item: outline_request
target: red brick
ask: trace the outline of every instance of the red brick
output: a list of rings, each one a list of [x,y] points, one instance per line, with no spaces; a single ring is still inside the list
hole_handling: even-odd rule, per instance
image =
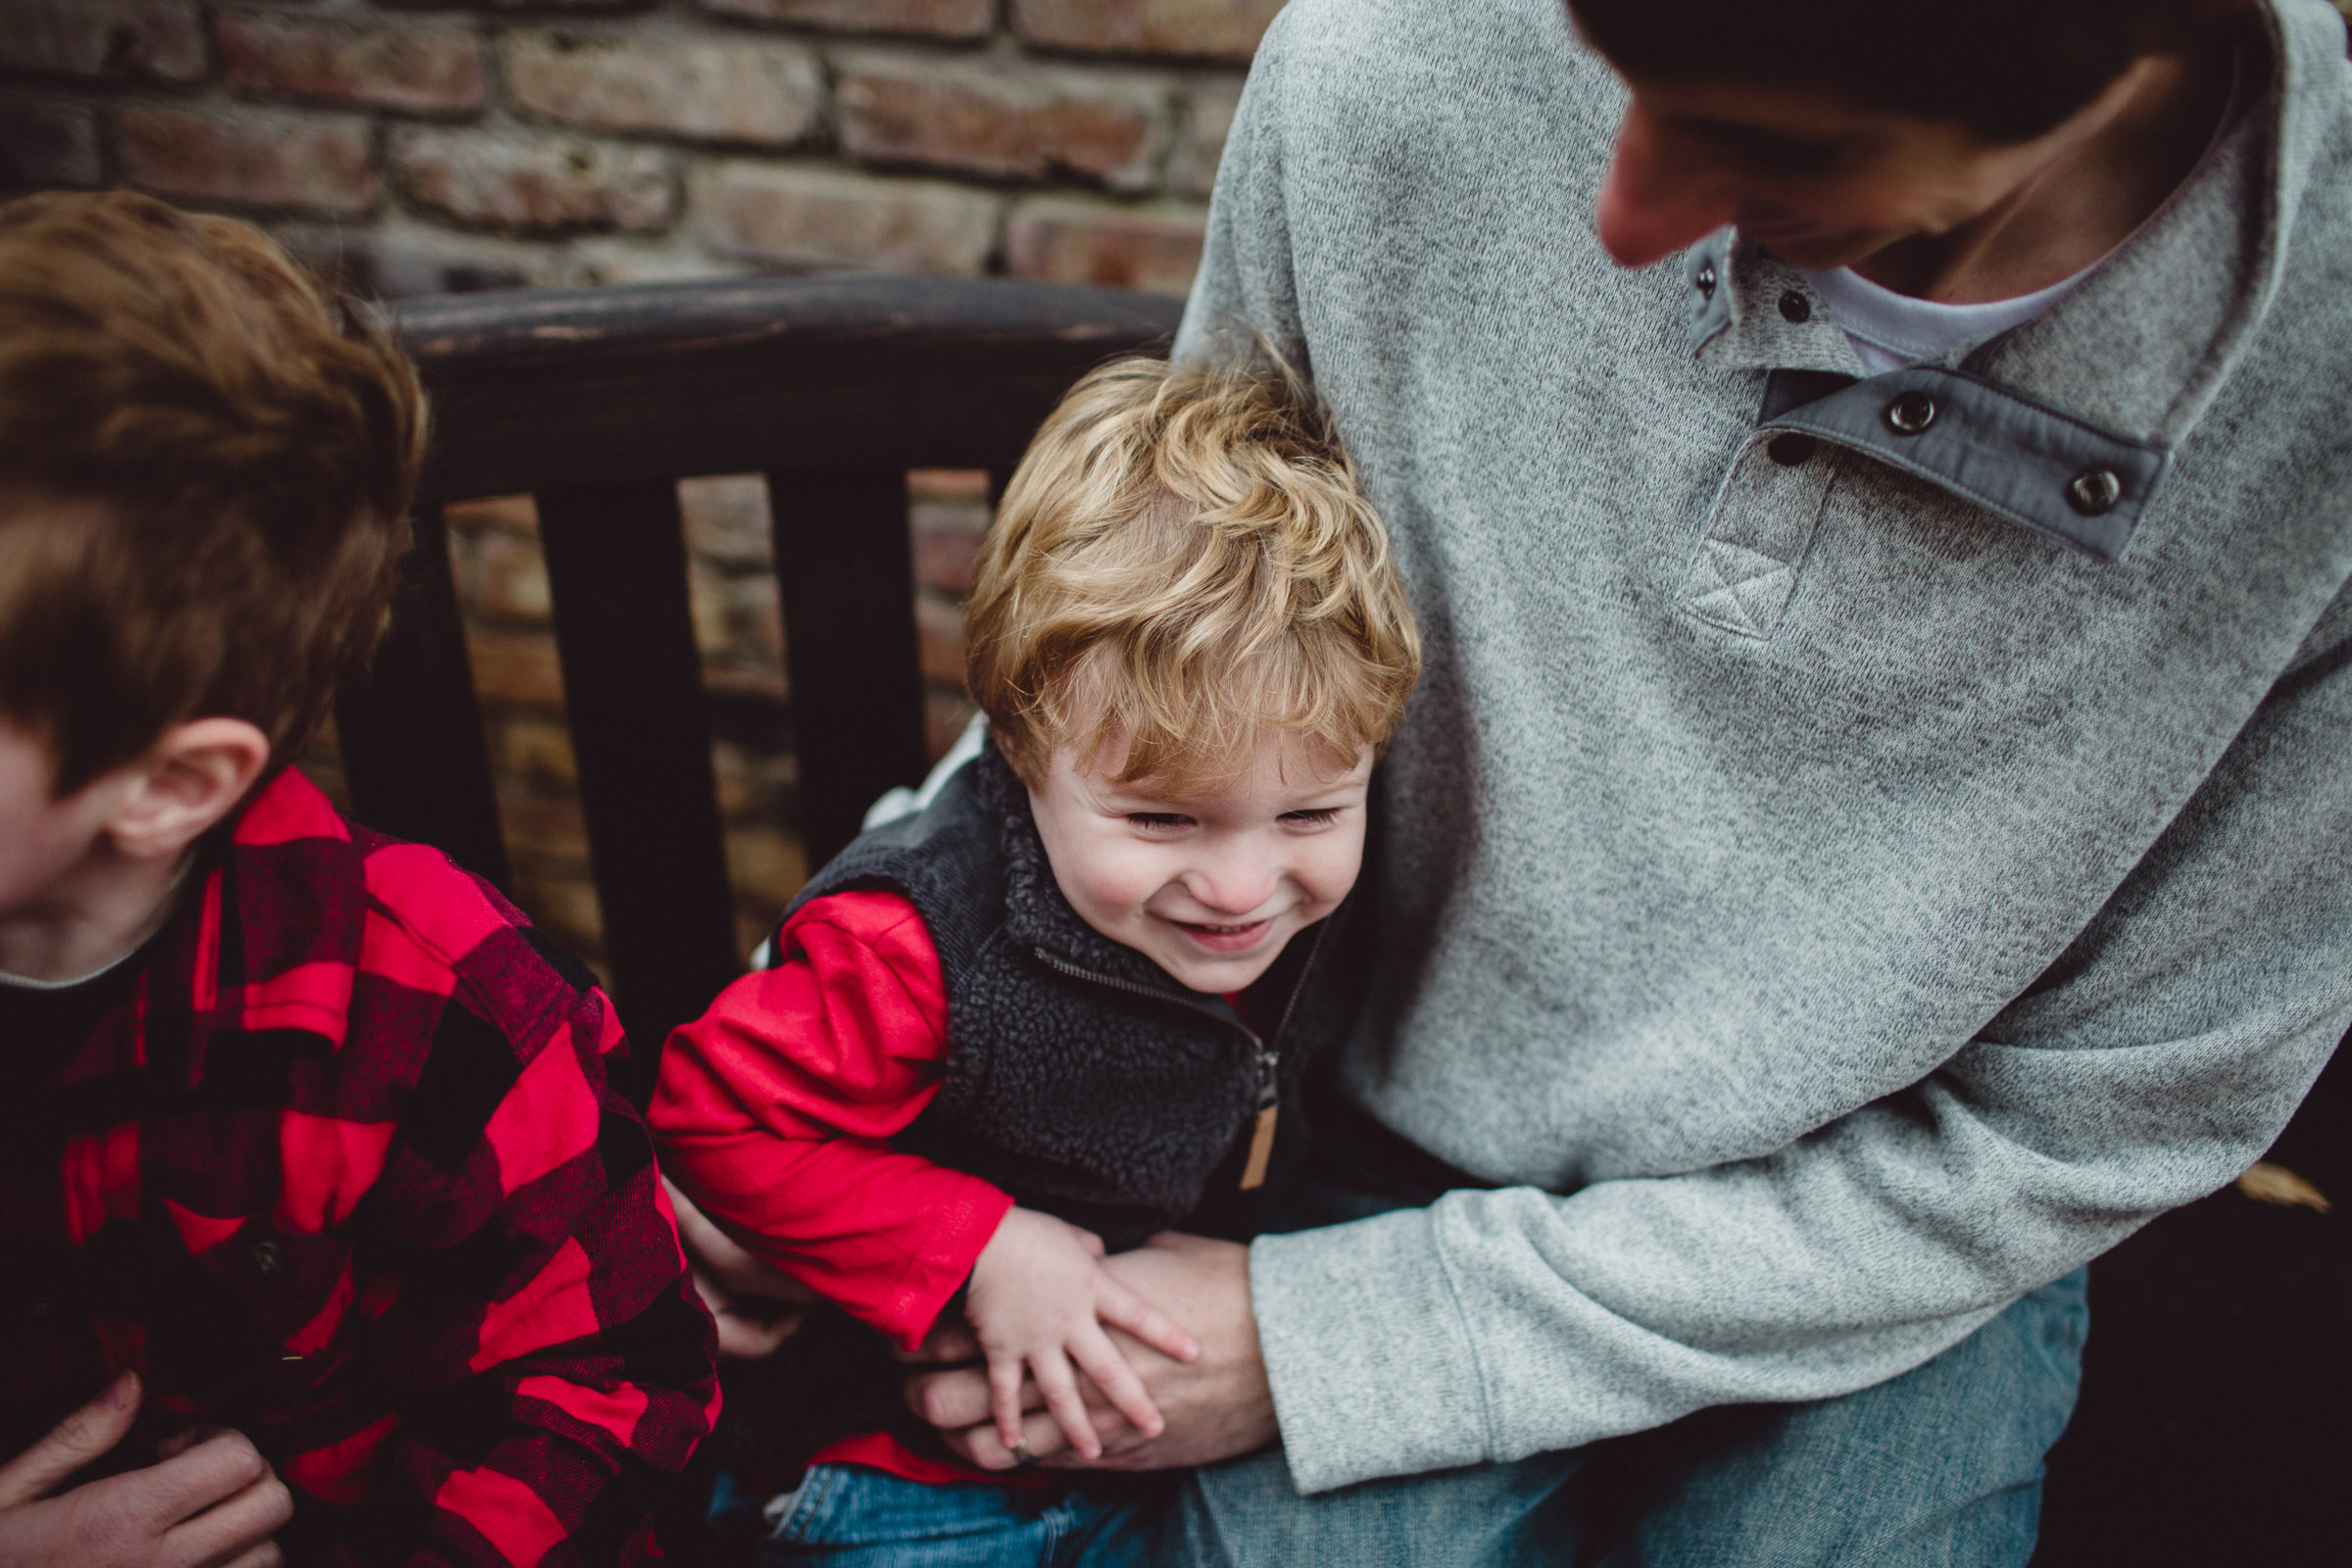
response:
[[[1012,21],[1020,35],[1032,43],[1086,52],[1140,53],[1247,61],[1285,0],[1012,0]]]
[[[952,599],[960,599],[970,592],[976,557],[991,516],[985,503],[917,499],[910,504],[909,516],[915,578],[918,586]]]
[[[500,814],[507,845],[514,854],[543,860],[584,861],[587,857],[584,810],[576,795],[567,791],[543,793],[510,787],[499,794]]]
[[[843,31],[906,34],[967,39],[985,37],[994,27],[995,0],[698,0],[704,10],[727,17],[808,25]]]
[[[772,540],[766,485],[760,475],[735,475],[686,479],[678,485],[686,540],[690,551],[698,557],[735,566],[768,567],[772,562]]]
[[[551,623],[552,596],[543,554],[535,539],[501,530],[453,539],[453,556],[458,572],[460,597],[466,608],[481,617],[521,626],[543,626]]]
[[[773,576],[764,572],[734,576],[699,560],[690,564],[690,604],[698,647],[704,660],[707,680],[734,691],[783,696],[783,637],[780,603]]]
[[[988,497],[989,475],[985,469],[910,469],[907,474],[908,496],[914,500],[984,500]]]
[[[945,685],[961,685],[964,673],[964,614],[960,609],[924,596],[915,602],[919,657],[922,671],[929,680]]]
[[[391,146],[392,175],[403,194],[417,205],[465,221],[543,232],[603,226],[646,232],[665,229],[676,212],[676,189],[668,158],[652,149],[624,148],[552,135],[407,127],[395,133]]]
[[[582,869],[539,867],[522,861],[514,866],[514,901],[534,922],[593,966],[602,954],[601,909],[593,884]]]
[[[644,10],[655,0],[371,0],[375,8],[391,11],[444,11],[456,9],[498,12],[529,11],[535,12],[595,13]],[[292,0],[298,5],[310,0]]]
[[[796,895],[808,878],[805,853],[798,840],[767,824],[730,827],[723,836],[731,884],[738,895],[779,910]]]
[[[1166,182],[1171,191],[1203,198],[1209,195],[1239,101],[1239,83],[1208,86],[1194,93],[1187,102],[1184,122],[1169,161]]]
[[[1062,198],[1039,198],[1022,203],[1012,215],[1005,244],[1010,270],[1017,276],[1048,281],[1086,283],[1182,296],[1188,292],[1201,253],[1205,214],[1198,208],[1122,208]]]
[[[94,110],[82,106],[0,99],[0,188],[91,187],[101,184],[104,176]]]
[[[543,119],[595,129],[664,132],[701,140],[786,147],[807,137],[819,124],[822,79],[813,54],[795,44],[728,38],[647,37],[590,39],[560,33],[516,35],[509,44],[507,81],[515,107]]]
[[[247,92],[363,104],[425,113],[467,113],[481,108],[488,99],[488,76],[481,44],[470,30],[417,22],[348,24],[278,13],[220,16],[215,26],[224,73],[230,85]]]
[[[178,82],[199,80],[208,67],[205,43],[196,6],[184,0],[8,0],[0,6],[0,67],[84,77]]]
[[[264,208],[298,209],[344,215],[361,215],[376,207],[381,187],[369,162],[369,123],[361,118],[309,116],[268,111],[222,111],[125,106],[118,115],[119,146],[123,175],[129,182],[165,196]]]
[[[566,726],[550,717],[514,714],[497,726],[495,753],[497,769],[507,778],[527,781],[546,791],[562,791],[577,788],[577,761]]]
[[[772,820],[782,814],[798,772],[796,762],[789,753],[774,753],[724,740],[713,743],[712,758],[720,815],[730,821],[762,814]]]
[[[485,701],[554,709],[562,708],[564,692],[561,668],[552,632],[517,633],[473,627],[468,629],[467,642],[477,691]]]
[[[488,531],[499,531],[535,537],[539,528],[534,498],[528,494],[465,501],[448,505],[443,511],[445,524],[454,534]]]
[[[998,177],[1041,178],[1066,172],[1128,191],[1146,188],[1152,180],[1167,116],[1164,91],[1146,83],[1104,83],[1087,72],[1008,69],[1001,62],[947,62],[859,53],[835,56],[837,121],[840,143],[854,157],[892,163],[914,163]]]
[[[880,179],[823,170],[728,162],[697,172],[691,205],[710,244],[722,252],[793,267],[855,266],[886,270],[977,275],[995,247],[999,204],[995,198],[956,186],[932,181]]]

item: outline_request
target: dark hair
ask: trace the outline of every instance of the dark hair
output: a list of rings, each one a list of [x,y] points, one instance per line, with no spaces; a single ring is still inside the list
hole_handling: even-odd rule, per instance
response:
[[[272,240],[233,219],[183,214],[143,195],[39,194],[0,206],[0,712],[48,741],[60,798],[143,753],[173,722],[216,714],[247,718],[263,730],[282,761],[323,718],[337,679],[372,649],[384,621],[423,434],[424,406],[412,366],[377,324],[318,288]]]
[[[2092,100],[2137,58],[2193,44],[2245,8],[2246,0],[1963,0],[1959,3],[1904,4],[1881,0],[1568,0],[1571,12],[1591,41],[1620,70],[1637,76],[1760,81],[1821,89],[1857,105],[1925,119],[1957,122],[1992,142],[2018,142],[2042,134]]]

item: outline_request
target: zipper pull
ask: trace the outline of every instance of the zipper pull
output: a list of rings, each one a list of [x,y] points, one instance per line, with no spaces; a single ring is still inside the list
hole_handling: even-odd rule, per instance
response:
[[[1240,1183],[1240,1190],[1250,1191],[1262,1186],[1266,1178],[1275,1138],[1279,1107],[1277,1078],[1278,1056],[1261,1047],[1256,1057],[1258,1075],[1257,1105],[1250,1149]]]

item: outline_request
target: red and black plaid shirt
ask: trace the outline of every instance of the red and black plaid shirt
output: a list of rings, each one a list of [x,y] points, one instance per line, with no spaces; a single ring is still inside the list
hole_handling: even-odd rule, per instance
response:
[[[708,1430],[717,1402],[710,1325],[692,1291],[641,1120],[606,1084],[603,1058],[622,1043],[617,1021],[590,976],[484,885],[429,851],[351,825],[298,773],[267,786],[93,1031],[0,1098],[0,1434],[14,1451],[126,1366],[145,1375],[150,1401],[123,1462],[152,1462],[135,1445],[191,1424],[237,1426],[270,1457],[299,1499],[291,1562],[608,1563],[642,1555],[657,1491]]]

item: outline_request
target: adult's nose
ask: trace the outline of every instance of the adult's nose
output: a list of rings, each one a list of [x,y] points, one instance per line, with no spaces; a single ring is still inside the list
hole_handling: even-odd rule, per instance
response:
[[[1604,248],[1615,262],[1627,268],[1643,267],[1688,247],[1732,219],[1736,198],[1683,140],[1658,122],[1636,97],[1622,121],[1613,156],[1595,205],[1595,229]]]

